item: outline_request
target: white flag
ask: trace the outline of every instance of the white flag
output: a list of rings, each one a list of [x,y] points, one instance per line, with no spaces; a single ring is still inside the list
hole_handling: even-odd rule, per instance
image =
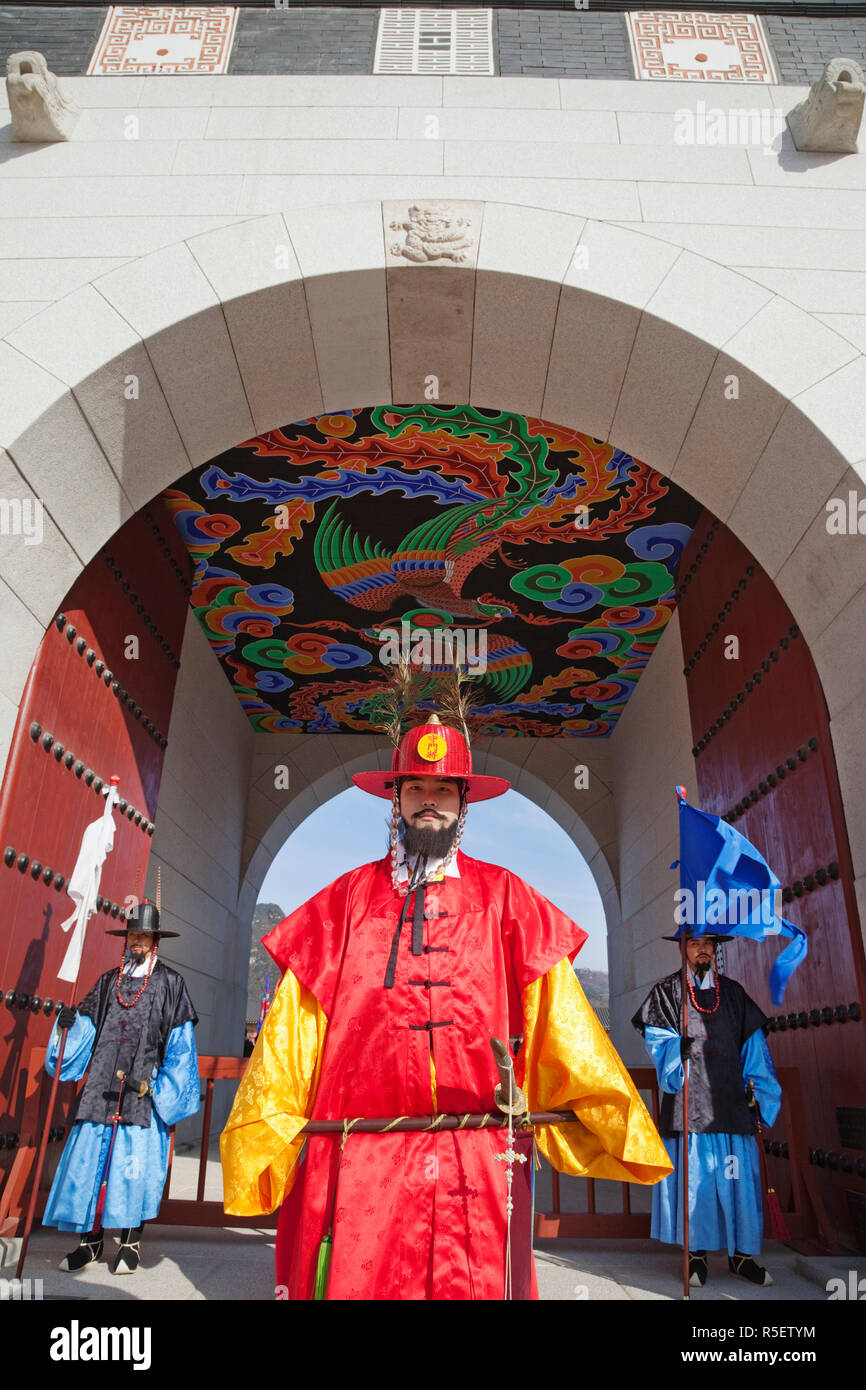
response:
[[[115,823],[111,812],[119,797],[116,786],[109,786],[103,815],[85,828],[77,861],[67,886],[67,893],[76,905],[72,915],[60,925],[65,932],[74,931],[57,978],[74,984],[78,978],[87,922],[95,910],[103,864],[114,843]]]

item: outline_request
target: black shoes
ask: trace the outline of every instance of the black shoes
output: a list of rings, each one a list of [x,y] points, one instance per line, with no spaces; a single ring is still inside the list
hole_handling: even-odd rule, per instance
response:
[[[768,1271],[756,1263],[752,1257],[735,1252],[734,1256],[728,1258],[729,1272],[736,1277],[741,1278],[755,1285],[765,1287],[771,1286],[774,1282]]]
[[[729,1273],[759,1287],[770,1287],[774,1281],[768,1271],[757,1263],[753,1257],[736,1252],[733,1257],[728,1257]],[[696,1288],[705,1286],[708,1274],[708,1261],[706,1251],[691,1251],[689,1258],[689,1285]]]
[[[103,1254],[103,1233],[101,1229],[82,1235],[78,1247],[64,1257],[59,1266],[60,1270],[67,1272],[77,1272],[88,1265],[101,1259]]]
[[[121,1242],[119,1251],[112,1270],[113,1275],[132,1274],[140,1265],[140,1243],[143,1226],[136,1228],[128,1228],[121,1231]]]
[[[689,1283],[691,1287],[703,1287],[706,1282],[708,1271],[708,1263],[705,1251],[694,1251],[689,1254]]]
[[[103,1255],[103,1231],[100,1229],[81,1236],[80,1243],[76,1249],[64,1257],[58,1268],[67,1272],[76,1272],[101,1259]],[[135,1272],[140,1263],[140,1243],[143,1225],[136,1228],[129,1228],[122,1230],[120,1248],[112,1269],[112,1274],[129,1274]]]

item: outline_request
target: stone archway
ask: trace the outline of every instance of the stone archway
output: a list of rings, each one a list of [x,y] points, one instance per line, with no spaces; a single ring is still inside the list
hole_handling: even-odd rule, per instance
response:
[[[260,218],[198,236],[122,266],[37,315],[9,335],[0,350],[9,493],[41,498],[45,511],[45,542],[18,554],[2,591],[6,646],[0,726],[5,757],[20,694],[44,629],[76,575],[122,521],[185,471],[253,434],[327,410],[421,398],[428,378],[438,377],[441,398],[544,417],[614,441],[678,483],[725,521],[775,580],[811,646],[827,698],[861,901],[866,891],[866,809],[860,774],[866,715],[866,672],[860,657],[866,625],[866,590],[859,538],[827,534],[825,501],[859,486],[866,471],[861,452],[864,362],[855,349],[809,315],[736,272],[637,232],[527,207],[493,203],[460,205],[474,230],[463,266],[415,266],[390,253],[390,225],[408,213],[402,204],[366,203]]]

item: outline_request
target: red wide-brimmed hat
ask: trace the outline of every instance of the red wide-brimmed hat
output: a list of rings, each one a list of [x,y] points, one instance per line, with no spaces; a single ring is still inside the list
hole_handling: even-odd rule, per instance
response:
[[[394,752],[391,772],[373,771],[354,774],[352,780],[361,789],[374,795],[391,800],[396,778],[424,776],[459,779],[467,783],[467,800],[471,802],[492,799],[509,790],[511,784],[504,778],[472,773],[471,753],[462,735],[457,729],[442,724],[437,715],[432,714],[427,722],[405,732]]]

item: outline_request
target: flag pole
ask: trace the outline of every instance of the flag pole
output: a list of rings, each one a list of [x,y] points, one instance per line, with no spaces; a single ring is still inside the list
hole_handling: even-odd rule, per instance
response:
[[[15,1278],[21,1279],[33,1225],[40,1183],[46,1155],[48,1138],[50,1131],[63,1062],[68,1029],[59,1029],[61,1033],[55,1069],[50,1090],[45,1121],[39,1144],[33,1183],[26,1215],[19,1258],[17,1263]],[[75,973],[75,977],[68,992],[70,999],[62,1001],[64,1007],[71,1007],[80,968],[80,957],[79,966]],[[115,792],[120,780],[119,775],[112,775],[109,782],[108,803],[113,806],[112,793]],[[86,930],[86,919],[84,925]]]
[[[682,1146],[682,1202],[683,1254],[683,1300],[690,1300],[689,1267],[689,1121],[688,1115],[689,1093],[689,1073],[688,1058],[684,1058],[682,1062],[684,1075],[683,1089]],[[686,932],[680,937],[681,957],[682,1035],[684,1039],[688,1034],[688,1029]]]
[[[688,1152],[689,1134],[688,1106],[689,1102],[689,1074],[688,1057],[682,1059],[683,1070],[682,1111],[682,1192],[681,1196],[683,1241],[683,1300],[687,1302],[690,1298],[689,1247],[689,1156]],[[688,1035],[687,974],[686,943],[690,929],[686,922],[679,936],[681,955],[681,1034],[684,1039]],[[675,789],[678,801],[680,840],[680,858],[671,867],[679,865],[681,887],[683,874],[682,863],[683,846],[682,842],[683,808],[686,804],[686,788],[678,784]]]

